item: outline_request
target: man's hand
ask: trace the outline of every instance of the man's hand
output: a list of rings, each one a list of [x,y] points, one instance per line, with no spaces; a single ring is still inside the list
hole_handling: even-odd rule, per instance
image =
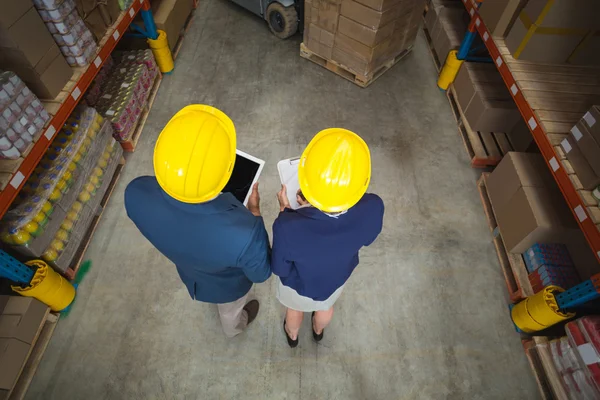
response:
[[[248,201],[247,207],[252,214],[256,216],[261,216],[260,209],[260,197],[258,188],[259,184],[258,182],[253,185],[251,194]]]
[[[309,202],[305,199],[303,194],[302,193],[301,189],[299,189],[296,194],[296,199],[299,205],[302,206],[309,204]]]
[[[277,197],[280,205],[280,211],[283,212],[285,208],[291,208],[287,196],[287,190],[286,186],[282,184],[282,186],[281,190],[277,193]]]

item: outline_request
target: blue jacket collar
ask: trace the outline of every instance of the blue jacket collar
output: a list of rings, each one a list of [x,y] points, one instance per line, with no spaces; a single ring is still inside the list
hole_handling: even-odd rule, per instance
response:
[[[336,219],[332,218],[316,208],[312,207],[303,207],[295,210],[286,209],[285,211],[288,212],[296,212],[302,215],[313,219],[326,220],[334,220]]]
[[[213,200],[203,203],[194,204],[181,202],[171,197],[165,192],[161,190],[164,199],[171,205],[190,213],[207,214],[216,214],[230,211],[243,205],[230,193],[223,193]]]

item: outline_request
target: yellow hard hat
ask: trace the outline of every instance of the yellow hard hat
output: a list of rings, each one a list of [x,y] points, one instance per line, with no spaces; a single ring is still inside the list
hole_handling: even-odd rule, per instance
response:
[[[190,105],[185,107],[172,117],[160,134],[155,146],[153,163],[157,181],[163,190],[172,197],[182,202],[189,203],[201,203],[216,197],[226,185],[231,175],[236,157],[236,134],[234,124],[228,116],[216,108],[205,105]]]
[[[315,207],[324,212],[340,212],[348,209],[355,205],[362,197],[366,191],[370,181],[371,171],[371,165],[369,148],[362,138],[349,130],[338,128],[331,128],[319,132],[311,141],[302,154],[298,171],[298,176],[300,187],[305,198]]]

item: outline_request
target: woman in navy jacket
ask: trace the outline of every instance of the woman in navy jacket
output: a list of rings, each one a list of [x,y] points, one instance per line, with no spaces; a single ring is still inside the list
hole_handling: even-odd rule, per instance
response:
[[[302,154],[298,172],[300,190],[297,195],[300,208],[292,211],[287,200],[285,185],[278,194],[281,211],[273,226],[272,270],[280,279],[277,294],[279,301],[287,307],[284,329],[290,348],[298,345],[298,335],[304,312],[312,312],[313,337],[317,341],[322,340],[324,328],[330,323],[333,313],[333,305],[341,294],[345,283],[359,262],[358,254],[360,249],[371,244],[382,230],[384,208],[383,201],[375,194],[365,194],[370,180],[371,170],[369,149],[365,142],[355,133],[343,129],[335,128],[322,131],[314,137]]]

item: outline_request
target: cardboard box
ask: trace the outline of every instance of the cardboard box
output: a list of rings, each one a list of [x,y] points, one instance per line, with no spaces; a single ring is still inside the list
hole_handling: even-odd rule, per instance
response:
[[[525,25],[521,19],[517,19],[505,39],[505,43],[514,58],[519,59],[543,63],[566,63],[570,56],[575,50],[584,37],[584,35],[535,34],[530,37],[528,36],[529,28]],[[552,52],[547,50],[552,48]]]
[[[10,391],[15,384],[22,367],[25,362],[30,349],[30,345],[15,339],[4,339],[0,338],[0,390]]]
[[[383,11],[377,11],[351,0],[343,0],[341,7],[341,15],[359,23],[372,29],[376,29],[383,26],[392,21],[397,17],[400,9],[399,7],[393,7]]]
[[[115,23],[119,16],[121,11],[119,5],[118,0],[76,0],[77,11],[98,42],[102,39],[109,27]]]
[[[527,2],[527,0],[487,0],[479,7],[479,13],[483,21],[490,32],[494,36],[504,37],[510,29]]]
[[[571,133],[576,141],[578,147],[585,158],[596,175],[600,175],[600,144],[594,137],[583,120],[581,120],[572,128]]]
[[[582,120],[585,125],[596,141],[596,142],[600,143],[600,108],[597,106],[592,106],[590,110],[583,116]]]
[[[543,158],[540,154],[510,152],[505,155],[503,159],[489,176],[487,183],[487,188],[491,204],[495,212],[504,207],[521,187],[536,187],[540,188],[556,186],[552,176]]]
[[[72,69],[68,64],[56,44],[53,44],[43,55],[37,65],[31,66],[24,60],[18,52],[5,51],[0,53],[0,65],[2,68],[14,71],[40,99],[54,99],[69,81],[73,73]]]
[[[331,60],[334,41],[334,34],[327,31],[319,27],[314,24],[310,24],[305,31],[305,35],[308,35],[305,44],[308,49],[321,56]]]
[[[36,65],[49,48],[56,43],[43,22],[36,9],[32,7],[17,20],[10,25],[4,25],[0,26],[0,51],[11,50],[16,50],[20,52],[25,60],[31,65]],[[29,5],[32,2],[28,1]]]
[[[512,145],[513,149],[517,152],[528,152],[537,147],[529,128],[525,121],[521,119],[515,126],[511,131],[506,132],[507,135]]]
[[[338,32],[367,46],[373,47],[380,43],[385,39],[392,35],[394,31],[394,24],[393,22],[377,29],[372,29],[366,26],[360,24],[343,16],[340,16],[338,28]]]
[[[166,32],[170,49],[173,50],[176,45],[183,27],[193,8],[193,0],[154,0],[152,6],[152,10],[157,28]]]
[[[473,98],[464,114],[472,129],[476,131],[487,132],[504,132],[512,130],[521,118],[521,116],[512,99],[507,101],[503,100],[489,100],[484,98],[485,92],[478,90]]]
[[[31,345],[40,326],[44,321],[48,306],[33,298],[17,296],[0,296],[0,338],[14,338]]]
[[[596,33],[585,39],[585,45],[580,47],[570,56],[568,61],[570,64],[581,65],[600,65],[600,35]]]
[[[333,0],[313,0],[312,4],[312,8],[310,12],[311,22],[321,28],[329,32],[333,33],[337,32],[338,20],[340,13],[340,2]]]
[[[600,10],[600,3],[596,0],[528,0],[522,11],[523,18],[531,21],[542,27],[566,28],[581,29],[596,29],[600,27],[600,22],[598,19],[598,13]]]
[[[500,207],[495,213],[498,225],[507,251],[511,253],[523,253],[535,243],[562,243],[569,235],[578,230],[576,223],[568,208],[564,199],[557,188],[520,187],[504,206]]]
[[[464,10],[452,8],[444,8],[438,12],[438,19],[431,33],[432,44],[437,55],[440,60],[445,60],[449,51],[455,49],[459,49],[467,24],[465,21],[465,14]]]
[[[335,36],[335,46],[346,53],[363,60],[369,62],[380,57],[385,54],[390,42],[389,40],[383,42],[374,47],[370,47],[363,44],[340,33]]]
[[[15,2],[7,0],[0,0],[0,5],[3,10],[8,10],[0,18],[0,69],[14,71],[40,99],[54,99],[66,85],[72,75],[72,70],[62,55],[43,21],[30,1],[23,1]]]
[[[403,0],[355,0],[359,3],[365,6],[378,11],[382,11],[390,8],[398,3],[402,1]]]
[[[589,190],[595,189],[600,183],[600,176],[595,173],[579,148],[576,141],[570,133],[562,142],[561,146],[579,179],[584,189]]]
[[[453,84],[457,97],[457,101],[465,117],[473,131],[490,132],[510,132],[522,118],[499,74],[493,65],[478,65],[474,63],[464,63],[460,69]]]

